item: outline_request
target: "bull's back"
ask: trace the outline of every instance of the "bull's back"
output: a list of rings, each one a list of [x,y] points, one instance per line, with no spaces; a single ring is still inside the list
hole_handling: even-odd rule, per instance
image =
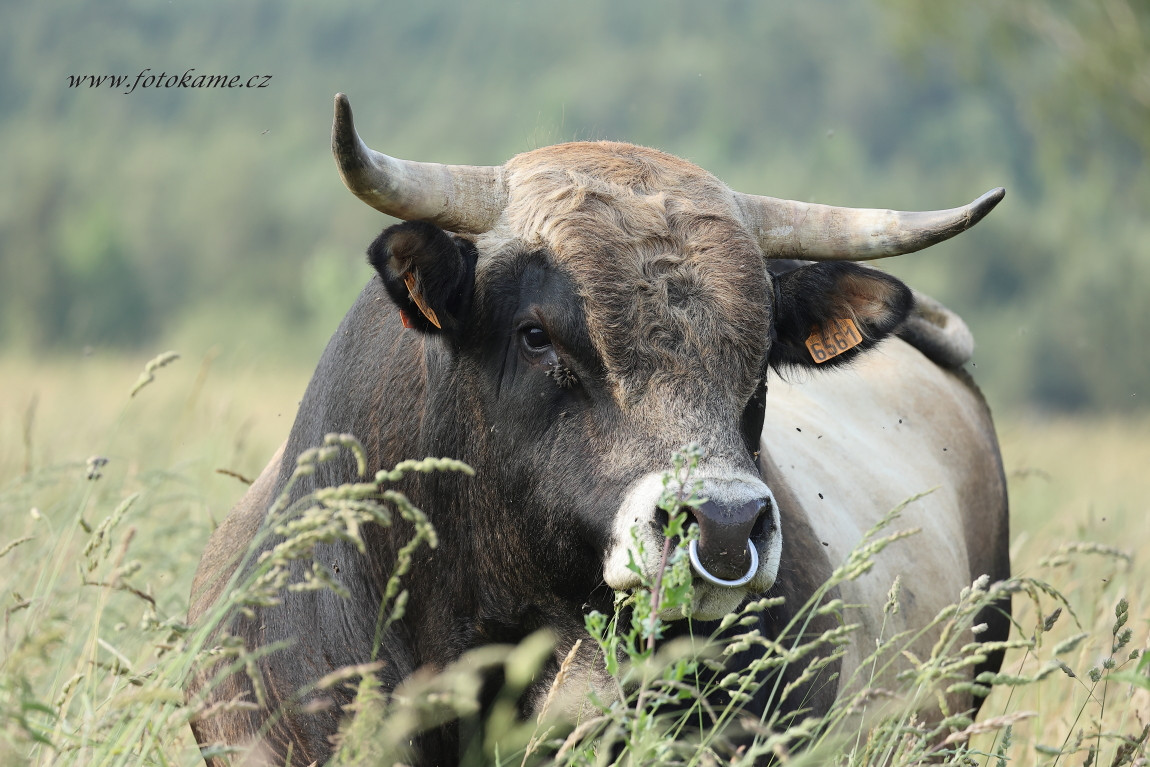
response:
[[[842,588],[849,623],[862,623],[858,636],[888,638],[901,631],[926,627],[943,607],[958,601],[961,590],[984,572],[997,580],[1009,576],[1005,483],[995,434],[986,403],[964,374],[940,368],[903,341],[892,339],[852,366],[790,382],[771,381],[763,436],[764,470],[770,481],[784,483],[786,502],[797,504],[834,567],[842,563],[862,539],[891,509],[916,496],[886,533],[920,527],[921,532],[894,543],[877,557],[873,570]],[[844,659],[841,681],[846,686],[872,647],[854,644]],[[902,580],[898,614],[885,616],[883,609],[896,576]],[[927,658],[938,634],[930,632],[909,648],[920,658]]]

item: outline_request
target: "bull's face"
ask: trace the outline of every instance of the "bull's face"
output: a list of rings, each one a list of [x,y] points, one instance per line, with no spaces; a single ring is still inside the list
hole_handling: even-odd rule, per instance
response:
[[[815,365],[805,342],[813,330],[847,318],[854,322],[861,343],[821,367],[845,362],[892,332],[911,309],[910,290],[885,274],[848,263],[816,263],[772,279],[765,266],[768,256],[840,257],[843,249],[868,257],[916,249],[960,230],[986,211],[928,214],[915,232],[902,231],[907,214],[850,211],[740,196],[697,167],[665,154],[624,144],[574,144],[535,150],[493,170],[405,164],[363,148],[350,125],[350,113],[337,97],[336,154],[349,187],[378,208],[406,218],[430,219],[389,228],[372,244],[368,254],[406,322],[428,338],[428,446],[448,448],[475,465],[483,491],[475,502],[505,537],[519,535],[535,559],[516,564],[556,592],[586,593],[602,582],[614,589],[631,589],[641,582],[629,563],[652,575],[663,553],[662,516],[657,507],[671,453],[688,442],[699,443],[706,454],[695,476],[707,501],[691,512],[701,534],[691,555],[696,577],[694,615],[707,620],[731,611],[750,592],[765,592],[776,579],[782,540],[777,504],[756,467],[768,367]],[[396,179],[407,175],[418,182],[396,199]]]
[[[665,520],[657,507],[671,453],[691,441],[703,446],[705,456],[696,475],[706,501],[692,512],[700,533],[695,552],[695,616],[712,619],[734,609],[747,591],[764,592],[776,579],[782,539],[778,507],[754,464],[762,418],[754,418],[773,351],[793,357],[814,324],[839,316],[859,318],[866,338],[878,339],[901,321],[910,304],[907,289],[886,275],[849,264],[820,264],[779,278],[778,300],[761,251],[717,181],[692,166],[626,145],[590,144],[544,150],[521,172],[502,221],[475,239],[462,239],[421,221],[388,228],[368,251],[394,301],[442,359],[428,382],[448,419],[468,422],[464,444],[443,445],[476,465],[484,495],[507,514],[494,525],[531,528],[528,546],[502,542],[522,556],[567,563],[554,574],[570,585],[577,569],[588,587],[600,579],[615,590],[639,586],[632,560],[650,575],[660,564]],[[635,165],[656,158],[680,172],[652,192]],[[588,169],[579,175],[564,171],[572,163]],[[428,426],[440,438],[451,425]],[[483,507],[483,519],[499,512]]]

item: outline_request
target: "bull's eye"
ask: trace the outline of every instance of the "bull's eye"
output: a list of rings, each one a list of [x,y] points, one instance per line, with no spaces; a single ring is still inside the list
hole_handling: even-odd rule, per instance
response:
[[[548,334],[542,327],[532,325],[521,328],[521,335],[526,348],[532,351],[537,352],[544,350],[551,346],[551,340]]]

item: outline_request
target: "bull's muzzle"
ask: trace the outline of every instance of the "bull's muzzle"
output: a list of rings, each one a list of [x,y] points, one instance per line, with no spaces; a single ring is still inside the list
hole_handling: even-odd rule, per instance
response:
[[[710,583],[725,587],[738,587],[748,584],[758,571],[759,559],[757,548],[752,538],[760,537],[769,532],[765,527],[771,526],[771,500],[760,497],[734,507],[708,501],[691,510],[700,532],[698,540],[692,540],[689,546],[690,560],[695,573]]]

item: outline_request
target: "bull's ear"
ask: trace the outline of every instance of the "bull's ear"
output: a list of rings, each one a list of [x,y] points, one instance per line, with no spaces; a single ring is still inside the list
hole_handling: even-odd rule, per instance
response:
[[[473,244],[450,234],[429,223],[413,221],[386,228],[367,249],[368,260],[380,275],[389,294],[402,313],[405,325],[424,332],[457,332],[468,311],[473,290],[476,252]]]
[[[913,307],[913,298],[910,289],[900,281],[880,271],[848,262],[823,262],[804,266],[774,277],[776,282],[774,318],[775,339],[770,352],[770,364],[777,369],[793,366],[826,368],[847,362],[888,336],[901,325]]]

